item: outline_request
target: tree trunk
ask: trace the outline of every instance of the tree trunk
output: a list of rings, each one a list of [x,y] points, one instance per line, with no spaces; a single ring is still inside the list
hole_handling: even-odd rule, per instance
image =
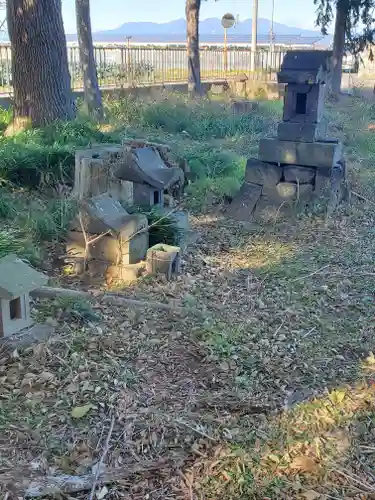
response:
[[[98,82],[92,37],[90,13],[90,0],[76,0],[76,10],[77,30],[80,53],[80,61],[83,74],[84,92],[84,98],[85,106],[89,115],[93,118],[99,120],[103,118],[103,112],[101,94]]]
[[[345,46],[345,39],[347,18],[349,9],[349,4],[348,0],[338,0],[337,5],[335,26],[333,46],[333,60],[332,77],[331,88],[334,93],[339,93],[341,89],[343,58]]]
[[[188,72],[188,89],[191,94],[196,95],[201,95],[203,94],[201,82],[200,67],[199,42],[199,15],[201,0],[186,0],[187,39]]]
[[[7,0],[7,18],[9,35],[12,49],[12,74],[14,93],[14,120],[21,122],[28,121],[35,126],[45,125],[59,119],[72,119],[74,115],[74,108],[71,90],[67,53],[66,39],[64,31],[61,7],[61,0]]]

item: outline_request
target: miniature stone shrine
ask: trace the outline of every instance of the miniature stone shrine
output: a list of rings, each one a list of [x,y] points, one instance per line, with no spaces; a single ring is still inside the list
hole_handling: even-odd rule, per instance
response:
[[[136,277],[139,271],[137,264],[145,258],[149,245],[149,241],[147,217],[141,214],[129,214],[117,200],[108,194],[104,194],[81,202],[79,216],[73,221],[67,236],[67,256],[66,261],[74,264],[76,272],[80,273],[84,271],[87,263],[90,272],[94,275],[100,275],[104,276],[109,273],[122,279],[128,279],[129,275]]]
[[[30,304],[29,293],[47,283],[48,279],[41,273],[37,271],[15,255],[11,254],[0,259],[0,337],[7,337],[18,333],[31,326],[33,322],[30,313]]]
[[[173,246],[161,243],[149,248],[147,252],[147,272],[152,275],[160,274],[164,274],[169,281],[171,279],[173,274],[179,274],[181,270],[181,247]]]
[[[278,82],[286,84],[283,114],[283,120],[278,126],[278,137],[260,140],[258,159],[249,159],[246,168],[245,181],[229,208],[229,215],[237,220],[248,221],[253,220],[266,222],[282,214],[287,214],[304,207],[313,199],[327,194],[329,205],[337,205],[344,196],[346,187],[346,175],[341,142],[337,140],[325,138],[322,121],[323,116],[325,87],[330,77],[332,52],[326,51],[307,51],[288,51],[278,74]]]

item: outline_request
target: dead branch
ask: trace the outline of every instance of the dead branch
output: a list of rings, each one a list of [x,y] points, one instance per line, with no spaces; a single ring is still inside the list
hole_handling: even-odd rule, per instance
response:
[[[187,428],[201,436],[213,442],[217,443],[217,439],[200,430],[195,427],[191,426],[187,423],[179,419],[176,419],[175,421],[178,425],[183,426]]]
[[[127,479],[133,475],[138,474],[145,474],[149,472],[158,471],[164,468],[176,465],[177,462],[171,459],[162,459],[158,461],[147,461],[115,469],[111,469],[101,474],[96,478],[96,475],[75,476],[71,475],[47,476],[33,479],[28,485],[26,490],[24,496],[33,498],[56,494],[68,494],[91,490],[97,480],[104,484],[108,484]]]
[[[326,265],[313,272],[309,273],[309,274],[298,277],[290,281],[292,281],[293,282],[303,280],[307,278],[311,277],[319,273],[325,269],[329,267],[330,267],[331,264],[327,264],[329,265]]]
[[[111,422],[110,426],[106,440],[100,460],[96,469],[95,475],[91,490],[89,497],[89,500],[93,500],[99,476],[106,456],[109,450],[110,442],[115,422],[115,416],[113,416]]]
[[[170,303],[163,303],[150,300],[151,301],[144,301],[128,298],[120,295],[112,294],[102,294],[104,293],[94,294],[78,290],[67,289],[63,288],[42,287],[31,292],[31,295],[36,298],[43,298],[54,299],[58,297],[63,297],[75,299],[83,299],[93,303],[98,302],[110,304],[116,306],[127,306],[131,308],[147,308],[158,309],[175,312],[183,314],[191,314],[201,316],[205,316],[202,312],[196,309],[192,309],[175,305]]]
[[[358,198],[359,199],[363,201],[367,202],[367,203],[375,206],[375,203],[362,195],[359,194],[359,193],[352,191],[351,190],[351,194]]]

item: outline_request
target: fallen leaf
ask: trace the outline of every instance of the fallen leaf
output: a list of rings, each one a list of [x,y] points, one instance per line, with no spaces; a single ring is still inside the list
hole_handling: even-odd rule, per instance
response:
[[[335,404],[339,404],[344,400],[346,393],[344,390],[334,390],[329,394],[329,398],[332,403]]]
[[[82,418],[88,414],[88,413],[94,406],[90,404],[82,406],[80,406],[76,407],[72,409],[71,414],[72,417],[77,419]]]
[[[107,495],[109,491],[106,486],[103,486],[100,491],[96,493],[96,496],[98,500],[100,500],[104,499],[106,495]]]
[[[281,462],[280,461],[280,457],[279,456],[274,454],[270,454],[269,456],[268,454],[268,459],[269,459],[274,462],[277,463]]]
[[[306,456],[299,456],[295,457],[290,465],[291,468],[305,472],[310,472],[312,473],[316,471],[318,467],[317,463],[310,457]]]
[[[321,494],[313,490],[309,490],[305,492],[301,495],[306,499],[304,500],[315,500],[321,497]]]

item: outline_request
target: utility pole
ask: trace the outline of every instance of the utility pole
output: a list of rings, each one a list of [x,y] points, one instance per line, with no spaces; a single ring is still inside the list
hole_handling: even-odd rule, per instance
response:
[[[272,0],[272,15],[271,20],[270,39],[270,68],[272,73],[274,66],[274,43],[275,39],[274,28],[274,16],[275,4],[275,0]]]
[[[252,29],[251,50],[251,70],[253,73],[256,69],[256,64],[257,42],[257,33],[258,11],[258,0],[253,0],[253,4],[252,25]]]

